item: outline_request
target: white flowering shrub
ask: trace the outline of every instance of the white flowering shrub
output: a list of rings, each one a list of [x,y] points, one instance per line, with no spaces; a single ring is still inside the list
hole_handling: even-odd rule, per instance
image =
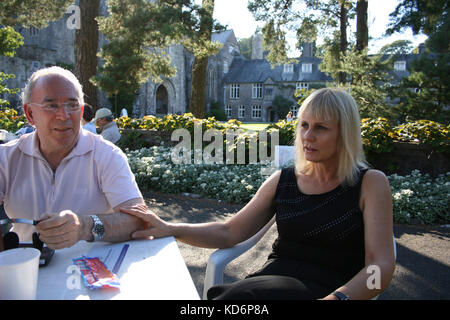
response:
[[[261,174],[261,169],[267,168],[267,164],[230,165],[222,164],[194,164],[194,160],[189,164],[174,164],[171,159],[172,148],[168,147],[155,147],[126,152],[131,170],[133,171],[137,183],[142,190],[147,190],[151,189],[169,193],[174,193],[185,192],[199,194],[205,197],[215,199],[236,203],[244,203],[250,200],[267,177]]]
[[[188,164],[173,164],[171,157],[172,148],[161,146],[132,151],[126,151],[131,169],[141,190],[156,190],[168,193],[176,193],[185,192],[199,194],[204,197],[235,203],[245,203],[250,200],[268,176],[261,173],[268,167],[267,163],[241,165],[213,164],[194,164],[193,160]],[[430,178],[428,174],[423,175],[415,169],[410,175],[404,176],[392,175],[388,177],[391,187],[393,197],[394,223],[409,223],[413,222],[426,224],[439,223],[450,223],[449,203],[450,195],[450,172],[435,179]]]
[[[450,223],[449,203],[450,195],[450,172],[439,175],[436,179],[432,179],[428,174],[422,175],[418,170],[414,170],[410,175],[404,176],[400,176],[393,174],[388,177],[391,187],[393,198],[394,222],[403,223],[417,222],[425,224],[440,223]]]

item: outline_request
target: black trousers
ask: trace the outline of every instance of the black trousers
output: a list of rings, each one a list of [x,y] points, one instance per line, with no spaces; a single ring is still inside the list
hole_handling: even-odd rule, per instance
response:
[[[262,269],[242,280],[229,284],[220,285],[211,287],[207,293],[207,298],[210,300],[214,299],[219,300],[310,300],[322,298],[331,293],[335,289],[316,280],[319,278],[327,278],[323,273],[316,275],[318,269],[314,268],[314,273],[305,269],[304,265],[292,260],[278,259],[269,259]],[[311,275],[310,279],[307,275]]]
[[[325,297],[331,292],[327,289],[311,282],[301,281],[293,277],[273,275],[264,275],[244,279],[231,284],[220,285],[211,287],[207,293],[207,298],[217,300],[313,300]]]

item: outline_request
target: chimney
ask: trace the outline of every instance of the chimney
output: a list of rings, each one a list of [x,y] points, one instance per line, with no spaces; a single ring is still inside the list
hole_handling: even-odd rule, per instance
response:
[[[301,56],[304,57],[314,57],[315,47],[315,42],[304,42],[306,43],[302,43],[302,52]]]
[[[263,59],[263,39],[262,34],[258,34],[260,33],[253,35],[252,40],[252,57],[251,55],[252,60],[255,59]]]
[[[425,43],[420,43],[418,47],[418,54],[421,55],[424,53],[425,53],[426,47]]]

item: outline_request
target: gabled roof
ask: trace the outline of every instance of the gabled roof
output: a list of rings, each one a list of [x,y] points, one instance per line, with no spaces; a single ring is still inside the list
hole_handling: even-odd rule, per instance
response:
[[[224,78],[224,83],[251,83],[264,82],[269,78],[276,82],[319,81],[317,82],[331,81],[332,79],[317,68],[321,61],[319,58],[313,57],[302,57],[295,59],[299,62],[294,65],[293,72],[288,73],[284,72],[284,65],[277,65],[272,70],[270,63],[265,59],[259,59],[249,60],[241,56],[236,56],[233,61],[226,76]],[[302,63],[312,63],[312,72],[308,73],[302,72]]]
[[[231,28],[231,30],[226,30],[222,32],[216,32],[212,33],[211,37],[211,41],[213,42],[217,42],[216,41],[222,44],[225,44],[230,36],[233,36],[235,39],[234,32]]]

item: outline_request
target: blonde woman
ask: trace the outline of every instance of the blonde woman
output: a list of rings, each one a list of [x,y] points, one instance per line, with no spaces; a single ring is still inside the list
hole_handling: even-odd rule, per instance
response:
[[[361,140],[359,113],[355,101],[347,92],[336,89],[324,88],[314,92],[306,99],[299,110],[296,137],[296,159],[295,168],[285,168],[269,177],[246,206],[226,222],[197,224],[172,224],[164,222],[144,206],[135,206],[122,211],[142,218],[150,228],[134,233],[135,237],[153,236],[158,237],[173,235],[178,239],[192,245],[213,248],[230,247],[250,237],[259,230],[275,215],[279,235],[265,265],[257,272],[235,283],[212,287],[208,292],[208,299],[369,299],[379,294],[389,286],[395,266],[393,234],[392,200],[388,180],[382,172],[368,168],[364,158]],[[378,276],[374,286],[369,277]]]

